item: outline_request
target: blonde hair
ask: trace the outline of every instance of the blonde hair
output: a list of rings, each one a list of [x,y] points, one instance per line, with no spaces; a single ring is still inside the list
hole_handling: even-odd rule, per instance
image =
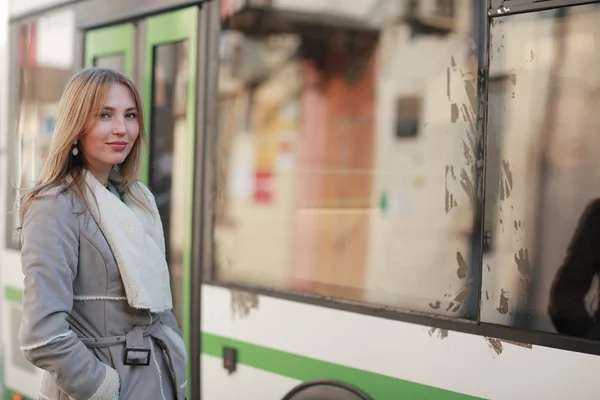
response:
[[[138,178],[142,153],[142,146],[146,138],[141,97],[133,81],[122,73],[110,69],[100,68],[89,68],[81,71],[72,77],[65,87],[60,100],[58,112],[50,146],[39,180],[21,199],[20,220],[22,225],[25,216],[32,202],[48,189],[64,186],[64,191],[73,189],[88,210],[90,208],[85,195],[86,186],[84,173],[88,166],[83,153],[78,156],[72,156],[73,143],[93,126],[104,106],[109,89],[116,84],[124,85],[131,91],[137,110],[139,129],[139,135],[126,159],[119,165],[121,178],[119,190],[131,196],[130,187]],[[144,203],[132,196],[135,203]]]

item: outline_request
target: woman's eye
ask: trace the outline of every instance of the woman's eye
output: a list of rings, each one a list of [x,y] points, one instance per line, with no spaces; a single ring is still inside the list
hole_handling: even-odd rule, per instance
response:
[[[130,118],[134,119],[137,118],[137,114],[133,113],[128,113],[127,115],[126,113],[126,118]]]
[[[100,118],[108,118],[111,116],[108,113],[104,112],[100,114]]]

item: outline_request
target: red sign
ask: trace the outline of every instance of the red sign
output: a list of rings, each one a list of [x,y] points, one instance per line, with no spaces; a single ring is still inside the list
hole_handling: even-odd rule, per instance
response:
[[[255,171],[254,192],[254,201],[258,203],[269,203],[272,201],[273,183],[273,176],[272,172],[262,171]]]

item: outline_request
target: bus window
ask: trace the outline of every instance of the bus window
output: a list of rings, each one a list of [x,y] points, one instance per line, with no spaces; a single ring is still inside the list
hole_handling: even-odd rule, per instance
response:
[[[595,277],[597,264],[593,256],[600,236],[592,233],[595,205],[600,194],[600,144],[598,108],[600,104],[600,30],[600,10],[594,6],[581,6],[499,18],[491,26],[490,76],[506,76],[506,89],[489,98],[487,180],[493,184],[486,199],[486,213],[494,216],[485,220],[490,237],[490,249],[484,255],[481,317],[483,321],[530,329],[586,336],[593,325],[591,316],[598,300],[598,288]]]
[[[186,144],[189,120],[187,113],[187,83],[189,59],[188,42],[185,40],[161,44],[154,47],[152,114],[150,134],[149,186],[154,195],[163,226],[166,246],[166,255],[170,271],[170,280],[174,306],[172,311],[181,325],[182,321],[182,290],[185,232],[185,215],[186,171],[189,161],[187,156]]]
[[[63,89],[71,75],[74,61],[73,46],[61,46],[58,50],[56,44],[73,42],[75,37],[75,24],[73,11],[60,11],[42,17],[36,20],[18,26],[14,74],[9,80],[16,83],[15,91],[16,95],[10,99],[10,115],[15,115],[9,122],[9,132],[16,132],[16,136],[10,134],[8,144],[12,150],[8,151],[9,171],[10,184],[5,185],[8,193],[7,248],[19,248],[15,229],[18,225],[18,215],[16,211],[16,203],[18,199],[18,191],[14,188],[25,189],[32,186],[37,180],[42,168],[49,147],[60,97]]]
[[[471,38],[472,2],[467,0],[435,3],[416,2],[412,8],[399,1],[322,3],[292,0],[258,8],[237,8],[232,1],[222,10],[223,28],[220,45],[218,174],[214,237],[217,280],[274,289],[289,290],[462,318],[473,318],[477,314],[475,273],[470,261],[475,190],[476,96],[476,52]]]

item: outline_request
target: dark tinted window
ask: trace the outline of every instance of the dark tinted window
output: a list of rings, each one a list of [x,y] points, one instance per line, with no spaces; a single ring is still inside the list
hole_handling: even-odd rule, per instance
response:
[[[181,323],[183,256],[185,220],[191,217],[182,212],[185,210],[184,204],[187,192],[187,175],[190,171],[187,147],[187,113],[188,41],[157,45],[154,50],[153,89],[150,136],[149,185],[154,195],[164,228],[168,264],[170,269],[172,291],[174,304],[173,311],[180,324]]]
[[[486,214],[493,215],[487,221],[491,247],[484,257],[482,307],[482,317],[484,321],[526,328],[584,336],[593,335],[598,298],[597,276],[600,245],[600,210],[598,200],[600,196],[600,121],[598,111],[600,104],[600,67],[598,26],[600,22],[600,12],[597,6],[582,6],[499,18],[492,23],[490,75],[504,78],[504,89],[490,93],[488,131],[488,191]]]

